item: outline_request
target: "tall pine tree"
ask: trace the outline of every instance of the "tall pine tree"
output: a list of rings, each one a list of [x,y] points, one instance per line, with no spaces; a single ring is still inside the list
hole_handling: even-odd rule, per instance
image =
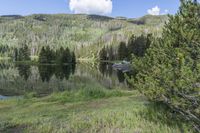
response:
[[[169,16],[169,22],[165,26],[162,37],[161,39],[157,39],[157,41],[152,43],[150,47],[147,51],[144,58],[134,58],[133,63],[134,70],[137,72],[136,77],[130,80],[131,84],[141,92],[146,95],[149,99],[162,102],[168,105],[172,109],[177,112],[187,120],[189,120],[191,125],[197,130],[199,130],[200,116],[200,94],[199,96],[200,88],[199,84],[200,82],[200,29],[199,31],[200,23],[200,4],[189,0],[182,0],[181,6],[178,12],[175,16]]]
[[[125,42],[121,42],[118,49],[118,59],[121,60],[128,59],[128,50],[126,46],[126,43]]]

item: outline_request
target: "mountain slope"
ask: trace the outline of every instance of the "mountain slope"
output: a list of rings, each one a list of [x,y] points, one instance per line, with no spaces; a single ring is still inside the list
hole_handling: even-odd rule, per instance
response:
[[[27,44],[31,51],[31,56],[37,56],[42,46],[51,46],[49,47],[56,50],[61,47],[68,47],[75,50],[78,57],[81,58],[96,58],[99,50],[106,45],[111,45],[116,48],[120,41],[127,41],[129,37],[133,34],[137,35],[151,33],[155,34],[157,36],[161,36],[162,27],[166,19],[166,16],[159,16],[159,20],[157,16],[145,16],[139,19],[125,19],[113,18],[104,16],[77,14],[79,15],[62,14],[52,15],[40,14],[35,15],[25,16],[14,15],[8,16],[0,16],[0,56],[13,56],[13,49],[19,47],[23,44]]]

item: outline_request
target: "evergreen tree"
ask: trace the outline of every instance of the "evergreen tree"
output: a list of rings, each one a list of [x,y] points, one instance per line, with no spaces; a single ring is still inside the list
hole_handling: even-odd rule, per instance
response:
[[[126,46],[125,42],[121,42],[118,49],[118,58],[119,60],[123,60],[128,58],[128,50]]]
[[[134,44],[136,36],[135,38],[135,35],[132,35],[129,40],[128,43],[127,47],[128,51],[128,60],[131,60],[133,52],[134,47],[133,43]]]
[[[47,62],[48,63],[53,63],[54,59],[54,54],[53,49],[52,51],[48,45],[45,49],[45,54]]]
[[[133,68],[137,72],[136,77],[131,79],[130,82],[135,88],[139,90],[146,95],[149,99],[157,101],[161,101],[166,104],[172,109],[179,113],[194,126],[197,131],[199,131],[200,115],[200,107],[199,109],[200,101],[199,91],[200,75],[200,32],[199,28],[200,24],[200,3],[194,3],[190,0],[182,0],[181,6],[178,13],[174,16],[170,16],[169,22],[165,26],[162,38],[152,42],[150,47],[145,55],[145,57],[141,58],[136,57],[132,60],[134,61]]]
[[[104,61],[107,60],[107,53],[105,47],[103,47],[99,54],[100,58],[100,60]]]
[[[75,54],[70,52],[69,48],[64,49],[62,46],[59,50],[58,49],[55,53],[53,50],[51,50],[49,46],[45,47],[47,48],[43,47],[42,48],[39,55],[39,63],[48,63],[50,64],[56,62],[54,63],[61,64],[74,63],[76,62],[75,55]]]
[[[47,54],[45,47],[43,46],[39,54],[39,63],[48,63]]]
[[[18,53],[16,49],[15,53],[16,52],[15,54],[17,54],[17,57],[14,57],[18,60],[16,61],[27,61],[31,60],[30,57],[30,51],[27,45],[26,44],[22,44],[22,46],[23,47],[19,48]]]
[[[18,61],[19,59],[18,60],[19,56],[18,53],[19,55],[19,52],[17,48],[15,48],[14,51],[14,61]]]
[[[23,56],[23,60],[27,61],[30,60],[30,51],[27,45],[25,44],[22,49],[24,54]]]
[[[146,47],[147,43],[147,40],[145,36],[143,35],[140,36],[135,39],[135,41],[133,41],[132,46],[133,44],[133,48],[132,51],[134,55],[140,57],[144,56],[147,46]]]
[[[72,63],[75,64],[76,64],[76,57],[74,52],[72,52]]]
[[[114,55],[112,46],[111,45],[108,49],[108,59],[109,61],[113,61],[114,59]]]
[[[56,63],[58,64],[62,64],[64,59],[63,54],[64,56],[64,48],[62,46],[60,49],[56,51]]]
[[[69,48],[66,48],[63,52],[62,59],[62,63],[64,64],[73,62],[72,61],[72,56],[70,51]]]

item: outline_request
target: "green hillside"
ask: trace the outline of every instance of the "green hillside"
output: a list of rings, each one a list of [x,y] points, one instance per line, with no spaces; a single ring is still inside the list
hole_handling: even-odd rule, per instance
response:
[[[19,47],[23,44],[27,44],[31,52],[31,56],[38,56],[40,50],[42,46],[50,46],[50,48],[55,50],[61,47],[61,46],[65,48],[68,47],[76,52],[77,58],[88,59],[96,59],[101,48],[106,45],[111,45],[115,48],[122,41],[127,41],[132,34],[138,35],[143,34],[152,33],[156,36],[161,36],[162,29],[163,23],[167,20],[167,16],[145,16],[141,18],[137,19],[128,19],[120,17],[114,18],[104,16],[77,14],[79,15],[60,14],[54,15],[36,14],[38,15],[22,16],[17,15],[7,16],[0,16],[0,57],[12,57],[14,49]]]

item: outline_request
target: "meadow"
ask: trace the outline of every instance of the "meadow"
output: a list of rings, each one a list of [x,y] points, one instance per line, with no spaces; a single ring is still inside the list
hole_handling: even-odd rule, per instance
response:
[[[83,132],[93,133],[97,132],[112,133],[120,132],[133,133],[148,133],[150,132],[155,133],[160,133],[179,132],[183,131],[186,132],[190,132],[189,126],[188,128],[186,123],[183,123],[175,119],[170,119],[169,115],[166,112],[166,107],[162,105],[157,104],[147,101],[145,97],[136,91],[120,90],[108,90],[97,85],[88,86],[84,88],[72,91],[68,91],[56,93],[50,95],[42,98],[35,97],[34,93],[27,94],[23,97],[13,98],[5,100],[0,101],[0,132],[23,132],[36,133],[56,132],[61,133],[72,132],[76,133]]]

